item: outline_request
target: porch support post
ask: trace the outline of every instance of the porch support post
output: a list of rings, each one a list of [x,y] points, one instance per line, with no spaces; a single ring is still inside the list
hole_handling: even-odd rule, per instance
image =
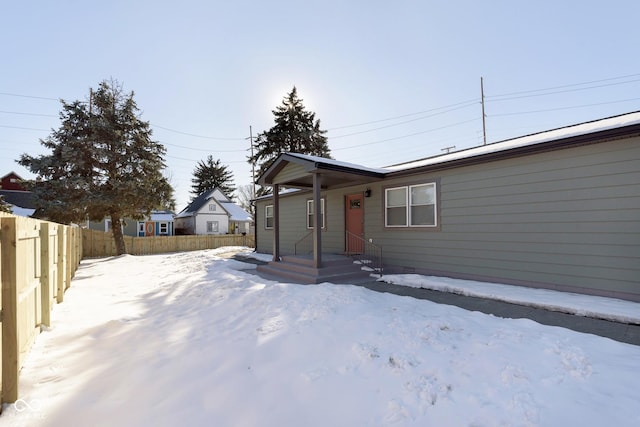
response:
[[[273,216],[274,223],[273,230],[274,228],[273,245],[273,262],[280,262],[280,243],[279,210],[279,184],[274,184],[272,188],[273,190],[274,209]]]
[[[321,175],[318,173],[313,173],[313,194],[314,216],[313,245],[313,263],[315,268],[320,268],[322,265],[322,253],[321,234],[322,230],[321,205]]]

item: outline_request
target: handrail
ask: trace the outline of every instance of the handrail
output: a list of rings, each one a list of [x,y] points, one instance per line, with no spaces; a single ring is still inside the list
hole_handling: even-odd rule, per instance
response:
[[[346,254],[360,262],[363,266],[371,269],[381,276],[383,275],[382,254],[382,248],[364,239],[360,236],[345,230],[346,247],[347,246]]]
[[[308,254],[312,252],[312,246],[313,240],[308,238],[312,237],[313,229],[294,244],[294,255],[302,254]]]

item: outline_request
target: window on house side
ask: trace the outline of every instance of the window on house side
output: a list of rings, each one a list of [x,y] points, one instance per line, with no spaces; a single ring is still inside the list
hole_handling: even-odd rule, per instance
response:
[[[214,204],[209,204],[209,211],[216,211],[216,205]]]
[[[313,200],[307,200],[307,229],[314,229],[314,211]],[[321,200],[321,228],[325,228],[325,200],[323,197]]]
[[[143,234],[144,236],[145,230],[145,223],[143,222],[138,222],[138,232]]]
[[[274,206],[272,205],[267,205],[265,208],[265,228],[268,229],[272,229],[274,225]]]
[[[385,227],[433,227],[437,226],[436,211],[436,183],[422,184],[385,189]]]
[[[213,233],[218,232],[219,228],[219,222],[217,221],[207,221],[207,233]]]
[[[407,220],[407,187],[403,187],[399,188],[385,189],[386,211],[386,221],[385,225],[388,227],[406,227],[408,223]]]
[[[159,225],[159,234],[165,235],[168,234],[168,223],[166,222],[160,222]]]

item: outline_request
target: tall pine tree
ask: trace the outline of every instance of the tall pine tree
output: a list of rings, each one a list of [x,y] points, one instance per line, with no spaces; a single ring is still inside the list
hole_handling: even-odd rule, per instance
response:
[[[61,127],[40,143],[51,150],[51,154],[34,157],[24,153],[18,162],[38,176],[38,182],[29,186],[34,194],[36,205],[44,211],[47,219],[63,223],[80,222],[87,219],[100,221],[107,217],[111,218],[117,254],[127,253],[121,227],[125,218],[144,219],[152,210],[170,207],[174,204],[172,187],[162,173],[165,166],[163,158],[166,152],[164,145],[152,140],[149,124],[140,119],[139,110],[133,98],[133,92],[125,95],[120,84],[112,80],[100,83],[98,89],[90,92],[89,102],[76,101],[69,103],[62,101],[63,109],[60,114]]]
[[[284,97],[282,104],[272,111],[274,115],[275,125],[270,129],[257,135],[255,143],[255,151],[253,156],[249,158],[249,163],[256,167],[258,171],[258,176],[262,174],[279,155],[284,152],[291,152],[318,156],[327,158],[331,158],[326,136],[326,131],[320,129],[320,120],[315,118],[315,113],[306,111],[302,99],[298,98],[296,86],[294,86],[291,92]],[[258,195],[265,194],[264,189],[259,189]]]
[[[201,194],[217,187],[230,198],[235,190],[233,183],[233,173],[229,171],[227,166],[221,164],[220,159],[214,161],[212,155],[209,155],[205,161],[199,161],[193,173],[192,184],[192,188],[191,192],[194,199]]]

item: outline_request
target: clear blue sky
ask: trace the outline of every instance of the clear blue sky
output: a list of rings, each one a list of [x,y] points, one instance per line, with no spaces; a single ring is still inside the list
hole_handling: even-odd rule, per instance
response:
[[[144,119],[152,124],[154,138],[166,146],[168,170],[180,211],[189,201],[192,173],[196,163],[210,154],[231,169],[237,186],[251,183],[251,172],[247,163],[249,126],[255,135],[273,126],[273,110],[295,84],[307,109],[315,112],[327,134],[332,155],[335,159],[376,167],[436,155],[450,145],[462,150],[483,143],[479,77],[484,77],[487,139],[491,142],[640,109],[639,1],[635,0],[514,2],[505,0],[411,1],[199,1],[123,0],[101,1],[8,1],[1,7],[0,126],[0,175],[13,171],[26,178],[34,177],[15,162],[21,153],[45,154],[38,140],[59,126],[60,100],[83,100],[103,79],[116,78],[127,92],[133,90]]]

